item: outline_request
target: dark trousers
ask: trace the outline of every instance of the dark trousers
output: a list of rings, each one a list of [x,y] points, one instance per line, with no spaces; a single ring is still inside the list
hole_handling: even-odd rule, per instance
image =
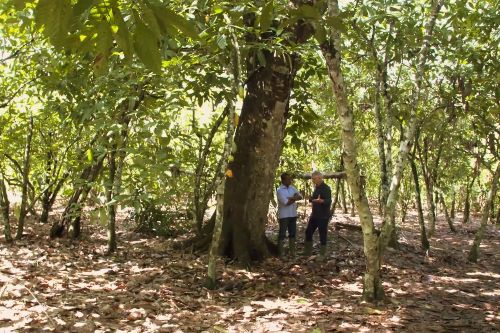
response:
[[[321,245],[326,245],[327,241],[327,237],[328,223],[329,219],[327,218],[314,218],[312,216],[309,220],[306,230],[306,241],[312,241],[313,239],[313,235],[316,229],[320,230],[319,231],[320,241]]]
[[[285,239],[286,235],[286,231],[288,230],[288,235],[291,239],[295,238],[296,234],[296,223],[297,217],[289,217],[287,218],[279,219],[279,230],[278,239],[281,240]]]

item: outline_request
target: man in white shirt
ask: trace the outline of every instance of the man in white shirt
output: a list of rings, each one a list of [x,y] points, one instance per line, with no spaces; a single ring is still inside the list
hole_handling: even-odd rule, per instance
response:
[[[292,179],[291,175],[287,173],[283,173],[281,176],[281,181],[282,185],[277,189],[278,213],[279,226],[278,245],[279,255],[283,257],[284,247],[284,240],[286,235],[286,231],[288,230],[289,246],[289,253],[291,257],[295,257],[295,241],[296,231],[297,209],[296,201],[302,199],[302,197],[294,186],[292,186]]]

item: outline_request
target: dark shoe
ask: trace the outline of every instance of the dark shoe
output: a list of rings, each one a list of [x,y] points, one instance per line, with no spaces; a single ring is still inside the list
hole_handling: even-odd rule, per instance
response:
[[[306,256],[311,256],[312,253],[312,249],[313,245],[312,241],[306,241],[305,244],[304,251],[303,255]]]
[[[296,254],[296,242],[294,238],[290,238],[289,241],[289,256],[292,258],[294,258]]]
[[[318,261],[326,261],[327,257],[326,258],[327,246],[325,245],[321,245],[320,248],[320,253],[318,257],[317,258]]]

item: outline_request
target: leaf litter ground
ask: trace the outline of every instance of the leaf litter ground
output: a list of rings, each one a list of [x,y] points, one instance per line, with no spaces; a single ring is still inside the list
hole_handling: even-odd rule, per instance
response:
[[[248,271],[220,262],[219,269],[220,276],[219,289],[211,291],[203,287],[207,256],[174,250],[173,245],[178,241],[149,237],[126,230],[119,231],[119,246],[116,256],[105,256],[105,230],[97,226],[88,226],[82,240],[72,243],[67,240],[51,240],[47,237],[49,227],[31,223],[23,240],[7,245],[0,239],[0,332],[265,332],[494,332],[500,330],[500,299],[499,230],[489,225],[481,248],[480,261],[476,264],[467,264],[466,257],[479,219],[466,226],[456,224],[459,232],[452,234],[442,219],[438,223],[436,235],[431,241],[431,250],[427,255],[420,249],[418,227],[413,214],[400,229],[400,250],[388,249],[383,264],[383,282],[389,300],[377,305],[360,302],[364,266],[361,232],[345,229],[334,230],[334,222],[357,224],[357,219],[345,214],[337,214],[330,225],[329,257],[325,263],[316,262],[313,257],[282,260],[271,258]],[[302,217],[298,229],[299,252],[301,252],[305,223]],[[269,225],[269,235],[276,235],[276,225]]]

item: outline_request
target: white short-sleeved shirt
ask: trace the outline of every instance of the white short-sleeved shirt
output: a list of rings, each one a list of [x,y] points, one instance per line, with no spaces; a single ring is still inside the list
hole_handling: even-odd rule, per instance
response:
[[[294,195],[299,193],[295,187],[291,185],[287,187],[285,185],[281,185],[276,191],[277,195],[278,207],[278,217],[279,219],[291,217],[297,217],[297,205],[295,202],[287,206],[288,198],[293,197]]]

